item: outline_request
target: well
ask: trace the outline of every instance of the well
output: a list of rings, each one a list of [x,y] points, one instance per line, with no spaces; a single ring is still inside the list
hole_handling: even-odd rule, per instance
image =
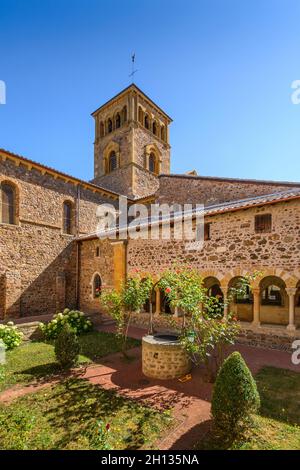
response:
[[[153,336],[149,335],[143,337],[142,342],[142,371],[147,377],[159,379],[173,379],[186,374],[191,370],[191,362],[186,352],[181,346],[177,336],[172,334],[158,334]]]

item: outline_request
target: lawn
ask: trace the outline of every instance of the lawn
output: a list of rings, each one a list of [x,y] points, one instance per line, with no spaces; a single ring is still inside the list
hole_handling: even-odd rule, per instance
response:
[[[255,377],[260,395],[261,399],[261,405],[260,414],[254,418],[256,426],[253,433],[243,442],[236,443],[229,445],[219,440],[213,433],[209,433],[203,441],[198,444],[197,448],[202,449],[218,449],[263,450],[300,450],[300,373],[293,372],[288,370],[270,367],[263,367]]]
[[[98,386],[93,385],[86,380],[73,378],[56,385],[25,396],[15,401],[8,406],[0,405],[0,449],[41,450],[52,449],[102,449],[101,436],[98,431],[98,422],[111,425],[109,432],[105,432],[106,443],[110,449],[138,449],[142,448],[151,449],[162,432],[169,428],[172,422],[169,412],[159,412],[144,406],[135,401],[118,396],[115,392],[104,390]]]
[[[27,383],[60,372],[58,364],[56,363],[54,349],[53,345],[42,342],[25,343],[19,347],[7,353],[7,363],[1,367],[0,376],[0,391],[10,387],[18,383]],[[120,351],[121,347],[120,342],[115,334],[102,332],[91,332],[79,337],[81,348],[81,354],[79,359],[81,364],[93,362],[98,362],[103,356]],[[139,345],[140,341],[134,339],[128,338],[128,347],[133,347]]]

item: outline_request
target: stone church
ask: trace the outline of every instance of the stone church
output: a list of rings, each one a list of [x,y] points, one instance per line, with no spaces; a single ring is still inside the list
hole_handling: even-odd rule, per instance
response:
[[[171,149],[168,130],[173,119],[133,83],[92,113],[95,123],[94,156],[94,179],[90,182],[81,180],[6,150],[0,149],[0,190],[1,194],[0,227],[0,319],[26,317],[57,312],[66,307],[76,307],[86,312],[101,312],[101,300],[98,295],[102,285],[119,287],[126,277],[137,269],[142,273],[150,272],[158,278],[161,272],[176,262],[186,262],[200,272],[209,293],[226,297],[229,288],[234,285],[243,274],[259,271],[263,274],[256,279],[246,295],[235,299],[230,307],[235,312],[247,331],[252,334],[263,331],[278,335],[299,336],[300,316],[300,183],[198,176],[194,171],[184,174],[170,174]],[[119,195],[128,196],[128,202],[181,204],[188,203],[203,203],[205,207],[205,239],[203,250],[187,250],[184,240],[100,240],[95,233],[97,221],[96,210],[99,204],[108,203],[117,206]],[[162,293],[158,290],[153,299],[153,307],[157,317],[162,313],[173,315]],[[146,312],[141,315],[141,319],[147,316]]]

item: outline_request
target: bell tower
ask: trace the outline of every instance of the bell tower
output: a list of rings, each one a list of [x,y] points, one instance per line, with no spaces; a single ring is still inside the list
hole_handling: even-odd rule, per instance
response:
[[[169,126],[172,121],[170,117],[139,89],[136,85],[132,84],[92,113],[95,120],[94,165],[94,176],[93,183],[132,198],[140,198],[154,193],[159,187],[158,175],[162,173],[166,174],[170,173],[170,159]]]

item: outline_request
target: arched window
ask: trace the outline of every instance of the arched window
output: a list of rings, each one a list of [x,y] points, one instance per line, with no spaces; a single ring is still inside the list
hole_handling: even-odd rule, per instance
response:
[[[154,120],[152,127],[152,131],[155,136],[157,132],[157,126],[155,121]]]
[[[122,112],[122,121],[124,124],[127,120],[127,106],[124,106]]]
[[[113,127],[112,120],[110,119],[108,119],[107,126],[108,133],[111,133],[113,129]]]
[[[144,120],[144,125],[146,129],[149,129],[149,117],[146,113]]]
[[[119,113],[117,113],[115,121],[115,125],[116,129],[120,128],[121,124],[121,118]]]
[[[116,151],[112,151],[109,156],[108,168],[109,172],[110,172],[116,169],[117,167],[117,156],[115,152]]]
[[[271,305],[282,306],[283,304],[282,298],[281,289],[279,286],[275,285],[270,285],[264,289],[262,293],[262,305]]]
[[[1,219],[2,223],[11,224],[15,224],[15,190],[14,186],[9,183],[2,183],[1,188],[1,197],[2,213],[2,217]]]
[[[73,213],[72,215],[73,210],[72,203],[69,201],[65,201],[63,205],[63,232],[67,234],[72,234],[73,224]]]
[[[161,140],[165,140],[165,128],[163,125],[161,128]]]
[[[141,107],[139,107],[138,114],[138,119],[140,124],[143,124],[143,112]]]
[[[102,121],[100,124],[100,137],[104,137],[104,125]]]
[[[99,274],[97,274],[94,276],[93,283],[93,297],[95,298],[100,297],[101,293],[101,288],[102,284],[101,279]]]
[[[151,153],[149,157],[149,171],[153,173],[157,172],[156,171],[156,158],[154,154],[155,153]]]

